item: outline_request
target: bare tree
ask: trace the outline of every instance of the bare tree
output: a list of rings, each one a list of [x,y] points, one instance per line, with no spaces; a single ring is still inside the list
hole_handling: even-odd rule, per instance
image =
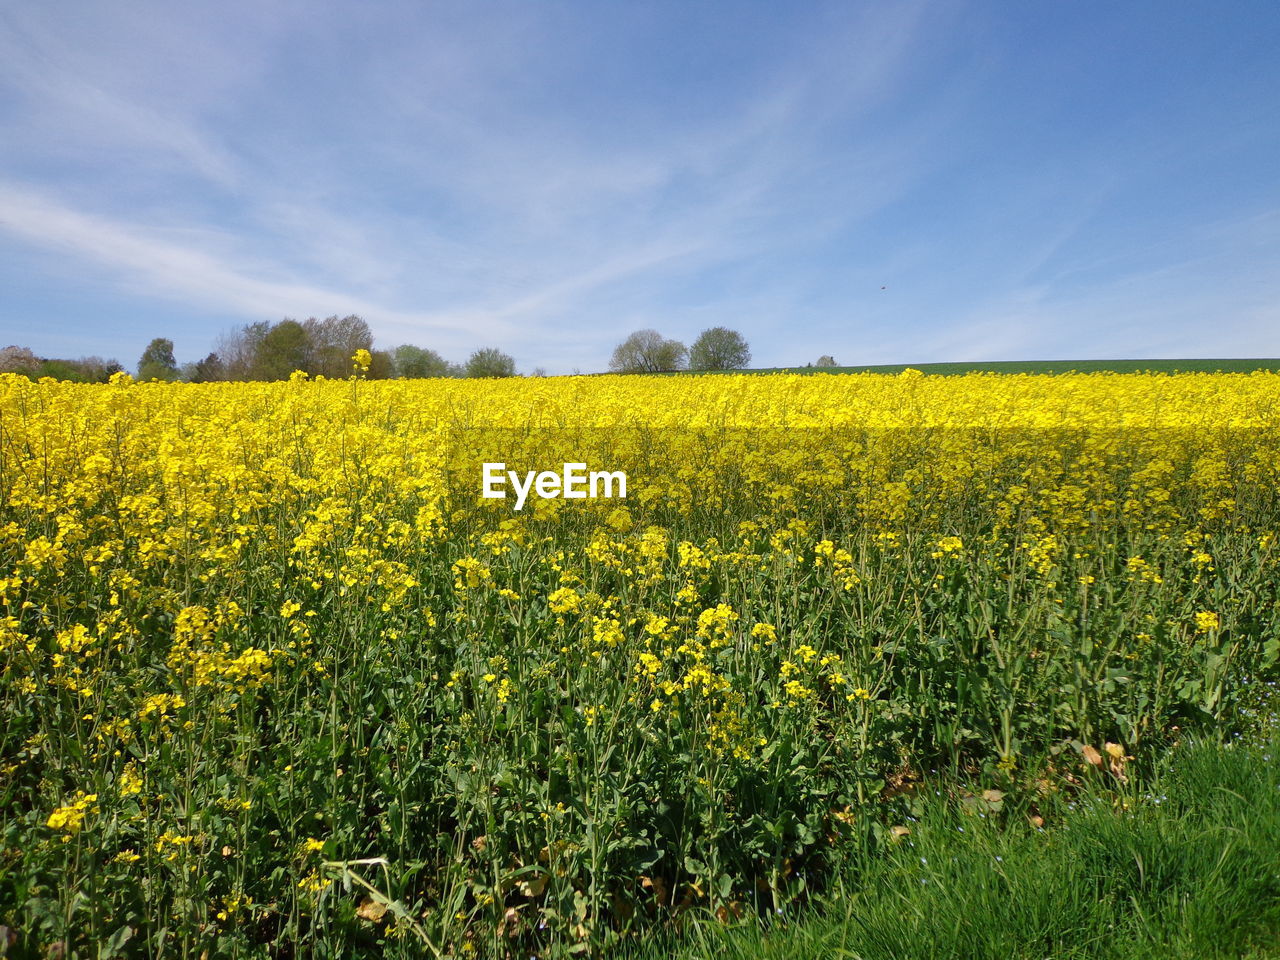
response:
[[[373,337],[367,323],[357,315],[342,317],[333,315],[322,320],[310,317],[302,325],[307,334],[311,347],[311,355],[305,368],[307,372],[332,378],[343,378],[351,372],[352,357],[358,349],[373,350]]]
[[[272,326],[268,321],[259,321],[224,333],[215,344],[215,351],[223,363],[223,372],[225,379],[241,381],[253,378],[255,361],[259,345]]]
[[[15,373],[29,375],[33,373],[39,365],[40,361],[29,348],[11,345],[0,351],[0,373]]]
[[[655,330],[645,329],[633,333],[615,348],[609,366],[611,371],[622,373],[651,373],[676,371],[684,368],[688,353],[683,343],[665,338]]]

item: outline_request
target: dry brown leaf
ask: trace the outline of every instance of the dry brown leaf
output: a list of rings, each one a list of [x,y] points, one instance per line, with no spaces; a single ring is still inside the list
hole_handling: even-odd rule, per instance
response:
[[[519,891],[522,895],[530,898],[534,898],[541,895],[546,888],[549,880],[549,874],[535,874],[531,879],[523,881],[518,884]]]
[[[568,842],[564,840],[558,840],[552,844],[542,847],[539,852],[538,857],[539,862],[546,863],[550,863],[551,859],[555,857],[559,857],[566,849]]]
[[[364,897],[356,911],[356,915],[372,922],[377,923],[381,921],[386,913],[388,908],[386,904],[375,900],[369,897]]]
[[[1085,745],[1082,749],[1082,755],[1085,761],[1096,768],[1101,768],[1103,764],[1102,755],[1097,749],[1090,745]]]

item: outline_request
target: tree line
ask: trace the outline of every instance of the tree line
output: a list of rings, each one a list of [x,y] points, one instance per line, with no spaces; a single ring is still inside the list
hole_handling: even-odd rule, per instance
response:
[[[112,375],[123,371],[124,367],[116,360],[108,360],[95,356],[83,357],[76,359],[46,358],[37,356],[28,348],[11,344],[0,351],[0,374],[8,373],[21,375],[36,379],[51,377],[55,379],[86,383],[107,382]]]
[[[180,365],[175,360],[173,342],[166,338],[154,338],[143,353],[138,364],[138,378],[195,382],[284,380],[299,370],[313,377],[344,378],[353,372],[353,355],[362,350],[369,354],[369,364],[361,373],[371,379],[445,377],[507,377],[516,375],[514,358],[494,347],[475,350],[464,364],[451,363],[434,350],[405,343],[389,351],[374,349],[372,332],[365,321],[356,315],[334,316],[323,319],[310,318],[304,321],[287,318],[274,323],[266,321],[245,325],[221,336],[210,354],[200,360]]]
[[[366,350],[370,359],[362,374],[369,379],[457,377],[486,378],[517,376],[514,358],[495,347],[476,349],[463,364],[448,361],[434,350],[406,343],[391,350],[374,349],[372,332],[365,321],[357,315],[319,319],[262,321],[230,330],[219,338],[213,351],[200,360],[177,364],[172,339],[158,337],[149,342],[137,365],[138,379],[193,382],[286,380],[299,370],[313,377],[341,379],[353,373],[353,355]],[[615,347],[608,368],[613,373],[660,373],[682,371],[723,371],[745,369],[753,358],[748,344],[739,332],[720,326],[703,330],[690,348],[651,329],[635,331]],[[91,357],[69,360],[38,358],[28,348],[12,346],[0,350],[0,372],[87,382],[104,382],[125,368],[117,361]],[[832,357],[824,356],[815,364],[820,367],[836,365]],[[545,375],[539,368],[532,375]]]

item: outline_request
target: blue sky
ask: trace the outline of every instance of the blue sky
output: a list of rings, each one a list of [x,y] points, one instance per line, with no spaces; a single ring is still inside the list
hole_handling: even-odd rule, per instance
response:
[[[461,361],[476,347],[501,346],[524,371],[604,370],[613,346],[634,329],[652,327],[688,343],[710,325],[740,329],[761,366],[802,364],[826,353],[847,364],[966,360],[1280,356],[1280,6],[1274,3],[820,2],[360,2],[229,0],[216,4],[0,0],[0,343],[24,344],[44,356],[108,355],[132,367],[152,336],[173,338],[180,361],[203,357],[225,330],[252,321],[359,313],[383,348],[413,342]]]

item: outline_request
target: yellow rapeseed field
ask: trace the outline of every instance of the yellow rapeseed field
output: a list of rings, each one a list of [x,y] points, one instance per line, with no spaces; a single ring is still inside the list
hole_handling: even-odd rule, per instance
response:
[[[1280,375],[932,376],[903,374],[553,378],[492,381],[293,381],[268,384],[59,383],[0,376],[0,844],[0,923],[44,945],[65,938],[80,949],[128,936],[141,955],[514,955],[598,945],[696,909],[724,917],[785,909],[819,888],[846,844],[879,844],[906,786],[934,768],[956,769],[1026,805],[1076,765],[1121,771],[1196,723],[1228,730],[1247,685],[1274,672],[1280,647],[1277,481],[1280,477]],[[498,462],[521,474],[574,464],[627,474],[626,498],[482,498],[482,464]]]

